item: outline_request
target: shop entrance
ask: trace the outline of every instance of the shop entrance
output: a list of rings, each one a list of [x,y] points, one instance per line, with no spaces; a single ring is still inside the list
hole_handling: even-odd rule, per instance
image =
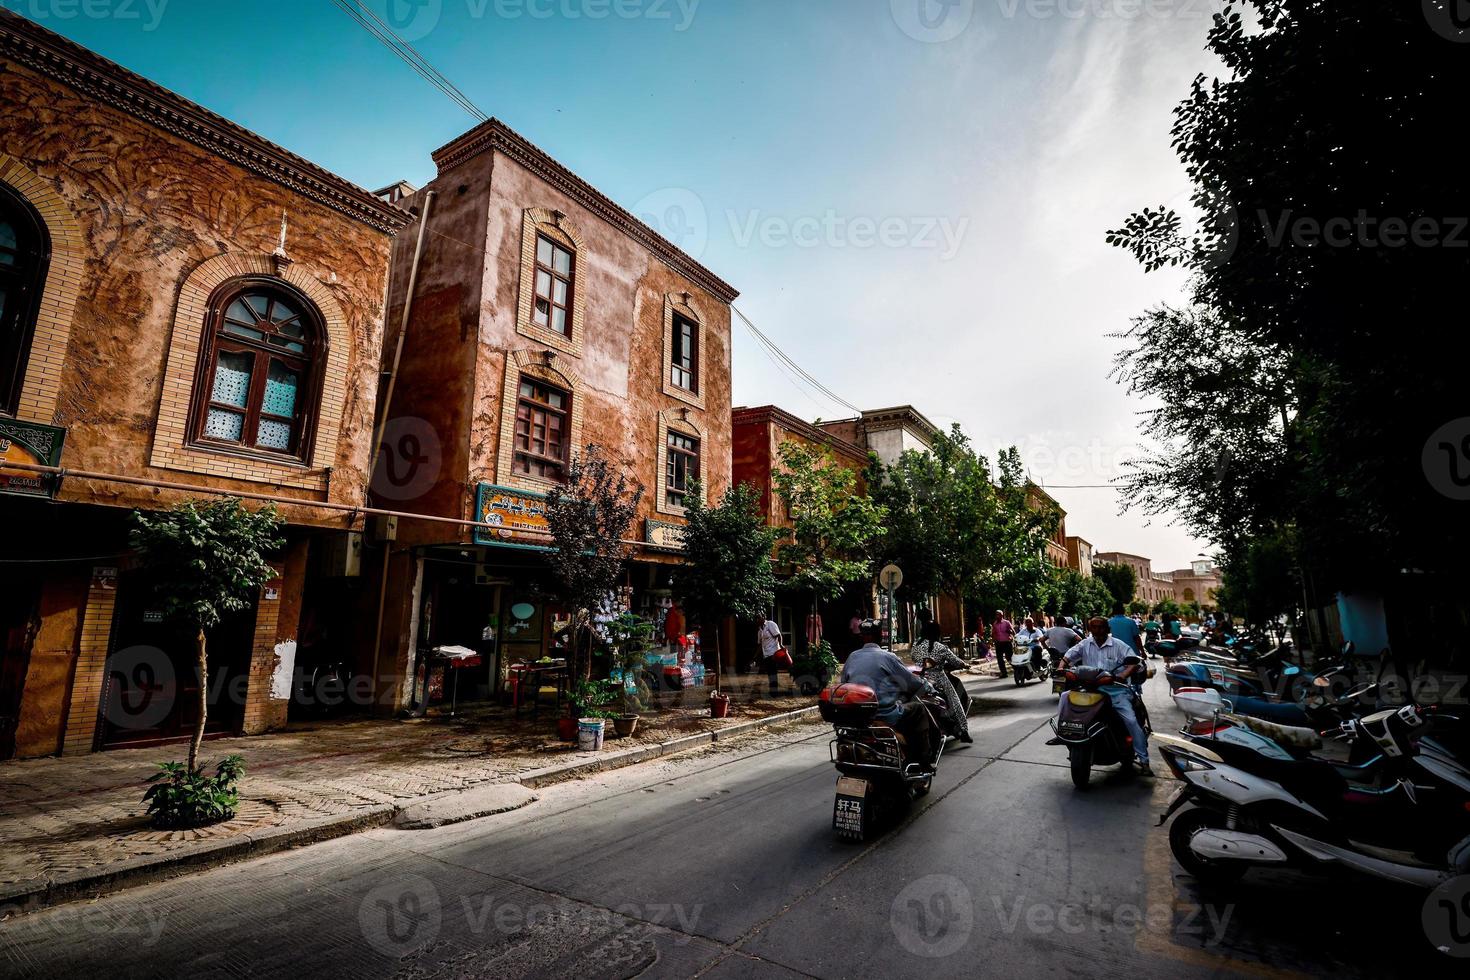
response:
[[[0,760],[12,758],[15,750],[15,737],[32,646],[39,621],[37,613],[40,595],[40,585],[37,575],[0,574],[0,591],[6,598],[0,623],[4,636],[4,648],[0,655]]]
[[[487,700],[497,694],[500,656],[497,643],[498,609],[501,586],[483,581],[474,565],[430,564],[425,580],[424,598],[420,613],[420,649],[427,660],[434,697],[441,695],[447,700],[450,694],[448,685],[453,685],[456,702]],[[441,647],[457,647],[475,651],[482,659],[478,665],[458,668],[446,676],[445,663],[430,652]]]
[[[198,720],[199,681],[196,666],[194,631],[162,620],[150,577],[144,569],[124,573],[119,584],[112,643],[103,698],[102,748],[110,748],[167,743],[191,737]],[[255,604],[227,618],[208,634],[209,689],[205,735],[236,734],[241,728],[256,614]]]

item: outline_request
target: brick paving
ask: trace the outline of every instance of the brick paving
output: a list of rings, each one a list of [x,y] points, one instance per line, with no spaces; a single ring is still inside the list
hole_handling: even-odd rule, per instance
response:
[[[271,735],[207,740],[200,756],[210,767],[229,753],[246,758],[239,813],[231,821],[192,831],[157,831],[148,824],[141,796],[158,762],[185,757],[187,745],[116,750],[85,755],[0,763],[0,893],[78,871],[102,873],[140,858],[188,853],[212,842],[272,827],[284,827],[488,783],[513,781],[528,771],[597,757],[555,739],[555,712],[546,706],[539,721],[513,718],[508,708],[464,705],[454,720],[438,714],[422,720],[327,720],[297,724]],[[758,693],[766,678],[726,678],[725,689],[734,698],[729,720],[711,720],[702,698],[691,697],[644,716],[634,738],[608,740],[604,751],[650,744],[811,705],[811,697],[767,698]]]

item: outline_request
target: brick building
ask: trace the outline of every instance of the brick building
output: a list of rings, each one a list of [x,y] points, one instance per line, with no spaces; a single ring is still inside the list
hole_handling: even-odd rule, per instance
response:
[[[1104,552],[1095,554],[1094,560],[1103,563],[1128,565],[1134,569],[1137,580],[1134,600],[1145,602],[1152,606],[1166,599],[1171,599],[1185,606],[1198,602],[1202,607],[1214,607],[1215,594],[1221,585],[1219,570],[1208,560],[1202,559],[1192,563],[1191,567],[1170,572],[1157,572],[1153,570],[1151,560],[1140,556],[1117,552]]]
[[[546,492],[562,480],[574,453],[591,443],[601,446],[647,489],[634,525],[638,543],[620,594],[622,605],[657,621],[670,601],[670,567],[678,562],[685,503],[696,476],[709,496],[722,493],[731,480],[730,305],[737,291],[540,149],[498,121],[489,121],[434,152],[437,176],[412,194],[398,184],[399,204],[420,216],[395,246],[384,368],[393,377],[384,453],[405,463],[396,479],[375,483],[375,502],[401,511],[498,524],[494,533],[407,518],[384,548],[391,555],[376,615],[381,641],[374,665],[382,706],[400,706],[411,698],[432,650],[454,645],[482,652],[484,664],[460,676],[460,696],[486,696],[500,686],[508,663],[540,657],[555,647],[571,612],[554,602],[539,551],[549,543],[543,512]],[[422,254],[414,268],[419,221],[428,224]],[[406,309],[401,359],[395,355]]]
[[[0,566],[6,642],[0,666],[0,759],[168,740],[191,732],[194,722],[192,645],[160,620],[146,576],[127,550],[128,513],[231,492],[275,498],[290,528],[279,574],[249,610],[214,631],[210,732],[260,732],[285,719],[286,701],[270,692],[283,660],[314,597],[308,595],[310,553],[350,528],[350,508],[364,503],[379,358],[382,307],[391,241],[406,216],[346,181],[18,16],[0,13],[0,307],[5,345],[0,350],[0,442],[6,463],[66,467],[65,478],[0,467],[0,508],[7,530]]]
[[[793,523],[781,500],[775,494],[774,474],[780,469],[780,445],[790,443],[825,450],[836,463],[859,474],[858,487],[864,487],[861,474],[868,462],[868,451],[837,434],[843,431],[861,436],[860,429],[813,425],[773,405],[751,408],[743,407],[732,410],[732,476],[735,484],[749,484],[760,490],[760,510],[769,526],[790,528]],[[849,596],[823,605],[819,612],[821,619],[821,635],[831,641],[839,656],[855,645],[847,627],[854,612],[862,609],[865,615],[873,615],[872,583],[857,583],[849,591]],[[808,634],[809,598],[784,594],[778,595],[774,616],[792,649],[803,649]],[[739,648],[748,660],[754,657],[754,643],[744,636]]]

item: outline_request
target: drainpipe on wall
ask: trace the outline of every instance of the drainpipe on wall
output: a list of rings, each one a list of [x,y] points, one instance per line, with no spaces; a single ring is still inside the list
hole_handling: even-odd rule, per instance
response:
[[[380,455],[383,435],[389,417],[413,302],[427,228],[436,192],[430,189],[425,195],[400,325],[383,404],[374,433],[366,494],[371,494],[371,484]],[[393,552],[390,541],[384,548],[379,597],[375,628],[374,651],[374,690],[382,675],[380,664],[382,653],[381,647],[389,570]],[[415,643],[417,638],[410,636],[410,643]]]

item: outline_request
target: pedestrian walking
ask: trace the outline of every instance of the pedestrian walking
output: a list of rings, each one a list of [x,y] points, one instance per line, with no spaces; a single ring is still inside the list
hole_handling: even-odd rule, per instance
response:
[[[1009,676],[1008,669],[1010,658],[1013,652],[1013,639],[1014,627],[1003,611],[996,610],[994,616],[994,623],[992,627],[992,634],[999,670],[999,676],[1003,678]]]
[[[785,645],[779,625],[770,617],[763,617],[759,630],[758,636],[765,672],[768,678],[770,696],[775,697],[779,692],[778,680],[781,669],[791,663]]]

